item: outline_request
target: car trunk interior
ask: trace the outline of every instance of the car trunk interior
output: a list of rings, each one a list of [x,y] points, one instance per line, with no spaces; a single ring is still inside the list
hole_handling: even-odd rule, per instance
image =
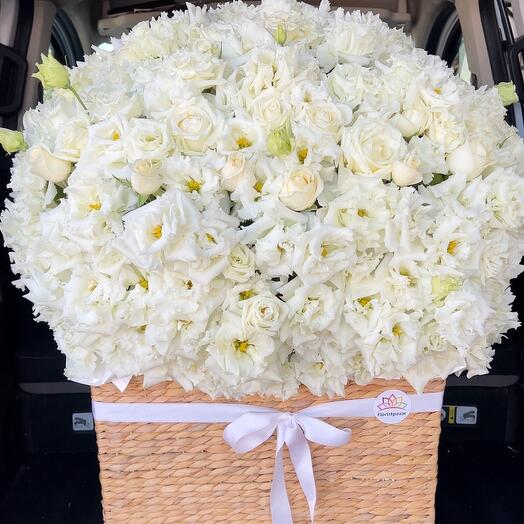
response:
[[[95,436],[92,423],[89,387],[67,381],[63,375],[65,359],[57,350],[52,334],[45,324],[33,322],[30,302],[24,299],[21,291],[13,287],[8,252],[2,245],[0,252],[0,374],[0,521],[9,524],[53,523],[98,524],[103,522]],[[444,400],[436,508],[438,524],[493,523],[515,524],[524,522],[524,395],[522,333],[521,329],[511,332],[498,348],[490,374],[469,380],[465,376],[448,378]],[[35,105],[40,95],[37,80],[29,78],[41,53],[51,49],[59,60],[72,67],[94,45],[110,45],[110,36],[118,37],[139,22],[166,10],[183,8],[183,2],[115,0],[24,0],[9,2],[0,0],[0,43],[11,48],[26,59],[28,66],[16,109],[5,112],[6,100],[16,87],[8,61],[0,58],[0,126],[15,128],[20,125],[22,112]],[[409,32],[418,46],[440,55],[465,79],[479,86],[512,79],[504,57],[512,41],[500,33],[501,10],[509,9],[514,37],[524,34],[523,9],[520,1],[506,2],[479,0],[334,0],[331,6],[374,11],[390,24]],[[8,193],[10,160],[0,154],[0,198],[3,203]],[[523,275],[511,285],[517,297],[514,307],[520,314],[524,309]],[[523,130],[520,106],[509,111],[509,119]],[[11,28],[7,23],[7,16],[14,16]],[[15,14],[8,12],[16,4]]]

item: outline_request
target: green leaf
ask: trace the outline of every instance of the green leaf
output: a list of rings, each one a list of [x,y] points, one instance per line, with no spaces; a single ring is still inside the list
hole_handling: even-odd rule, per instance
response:
[[[428,185],[433,186],[441,183],[445,181],[449,178],[450,174],[445,174],[435,173],[432,180],[431,181]]]
[[[154,195],[144,195],[138,194],[138,207],[140,207],[146,204],[151,201],[155,198]]]
[[[62,199],[66,197],[65,190],[66,189],[62,187],[56,184],[55,183],[56,193],[56,194],[54,198],[54,202],[58,204],[60,201]],[[49,182],[50,185],[53,182]]]

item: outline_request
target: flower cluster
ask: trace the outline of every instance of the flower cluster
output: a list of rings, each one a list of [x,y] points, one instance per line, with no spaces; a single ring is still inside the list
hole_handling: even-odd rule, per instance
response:
[[[518,325],[508,284],[520,271],[524,214],[524,144],[504,119],[505,111],[496,89],[475,89],[454,76],[440,59],[414,47],[409,37],[372,15],[331,9],[324,0],[318,8],[292,0],[264,0],[256,6],[236,1],[214,9],[193,7],[140,24],[113,44],[113,51],[98,49],[64,79],[62,89],[43,71],[48,86],[44,102],[24,116],[24,149],[14,157],[11,200],[1,218],[1,229],[12,254],[13,267],[38,319],[50,323],[60,350],[67,356],[66,376],[81,382],[97,384],[141,373],[147,385],[163,380],[177,380],[184,388],[233,397],[254,393],[288,397],[303,383],[315,394],[341,394],[348,379],[363,384],[377,378],[405,378],[420,390],[431,379],[467,369],[470,375],[486,373],[500,334]]]

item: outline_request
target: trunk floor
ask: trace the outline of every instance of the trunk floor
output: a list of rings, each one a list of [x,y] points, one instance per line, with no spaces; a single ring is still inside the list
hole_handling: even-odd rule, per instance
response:
[[[498,444],[458,446],[441,445],[439,460],[439,481],[436,499],[436,524],[522,524],[524,520],[524,456]],[[0,499],[0,524],[102,524],[102,515],[96,454],[40,455],[27,456],[10,488]]]

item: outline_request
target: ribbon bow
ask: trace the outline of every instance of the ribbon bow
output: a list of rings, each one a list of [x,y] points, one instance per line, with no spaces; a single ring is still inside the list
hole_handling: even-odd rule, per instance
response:
[[[288,447],[291,461],[303,492],[307,500],[311,521],[313,523],[316,500],[316,488],[313,470],[311,454],[308,441],[327,446],[340,446],[349,442],[352,430],[341,430],[313,416],[306,415],[302,412],[292,413],[269,410],[248,412],[238,417],[224,429],[224,440],[238,453],[244,453],[252,450],[270,438],[276,430],[277,437],[275,463],[270,498],[272,520],[274,524],[292,524],[292,515],[285,484],[283,458],[284,444]]]

